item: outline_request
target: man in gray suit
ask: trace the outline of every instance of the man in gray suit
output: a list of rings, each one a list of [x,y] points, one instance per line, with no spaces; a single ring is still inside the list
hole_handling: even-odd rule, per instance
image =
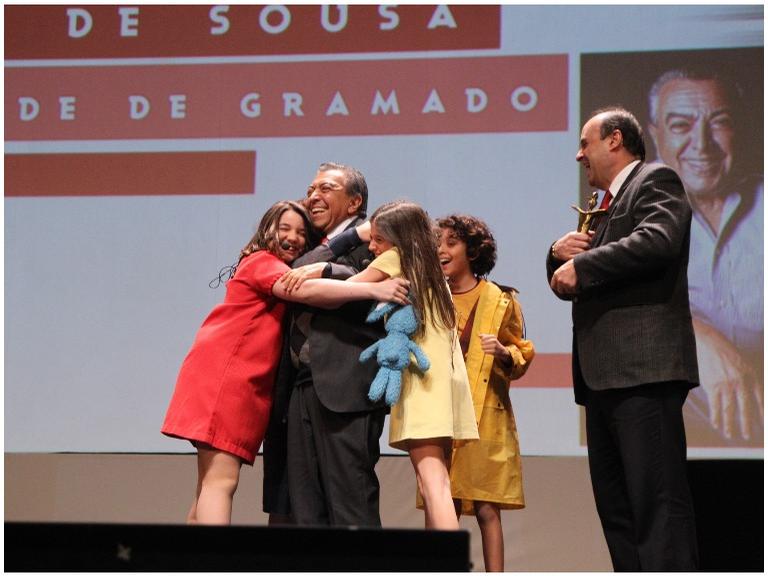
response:
[[[596,504],[614,567],[618,571],[696,570],[698,559],[694,513],[686,472],[686,441],[681,409],[689,389],[698,385],[695,342],[688,297],[687,272],[691,219],[691,209],[678,175],[666,165],[646,163],[642,129],[633,115],[622,108],[598,110],[584,125],[576,160],[583,165],[590,185],[604,191],[601,205],[606,211],[587,232],[569,232],[552,244],[546,261],[551,290],[560,298],[572,301],[573,333],[573,377],[576,402],[585,406],[589,465]]]

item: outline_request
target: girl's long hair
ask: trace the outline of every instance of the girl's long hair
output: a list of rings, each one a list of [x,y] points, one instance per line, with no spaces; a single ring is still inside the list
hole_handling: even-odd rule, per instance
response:
[[[278,230],[280,219],[285,212],[292,210],[301,216],[304,222],[306,231],[306,240],[305,251],[313,246],[315,235],[307,210],[299,202],[289,201],[279,201],[271,206],[263,216],[259,224],[256,232],[240,252],[236,263],[222,268],[217,277],[211,280],[209,286],[215,289],[223,283],[234,277],[237,268],[243,259],[253,253],[260,250],[266,250],[276,255],[278,254],[279,240]]]
[[[423,336],[425,328],[425,318],[431,317],[433,325],[452,329],[456,326],[455,314],[452,298],[439,262],[437,240],[431,220],[421,207],[413,203],[399,201],[385,204],[376,210],[371,218],[378,231],[396,247],[399,251],[403,275],[410,283],[411,298],[420,326],[416,335]]]

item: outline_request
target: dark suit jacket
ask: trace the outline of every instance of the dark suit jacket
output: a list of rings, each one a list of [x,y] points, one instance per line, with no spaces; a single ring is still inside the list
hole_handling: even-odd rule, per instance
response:
[[[368,325],[365,320],[372,307],[372,301],[359,301],[346,304],[335,310],[310,309],[313,315],[309,337],[310,363],[314,387],[320,402],[331,411],[344,413],[369,411],[385,407],[383,400],[374,404],[368,399],[368,390],[378,370],[378,364],[374,358],[365,363],[359,361],[360,352],[385,335],[382,321]],[[332,261],[332,277],[342,279],[350,276],[365,268],[375,258],[363,243],[335,260],[327,246],[319,246],[295,261],[294,267],[321,261]],[[364,220],[358,219],[350,224],[348,228],[359,224]]]
[[[663,165],[640,163],[630,174],[617,194],[607,213],[597,225],[591,249],[574,257],[574,264],[579,282],[579,293],[573,298],[574,366],[573,376],[577,402],[581,401],[579,387],[586,386],[593,390],[631,387],[656,382],[683,381],[694,387],[698,382],[695,341],[688,298],[687,271],[690,236],[691,210],[681,181],[673,170]],[[562,263],[549,254],[547,261],[548,279]]]

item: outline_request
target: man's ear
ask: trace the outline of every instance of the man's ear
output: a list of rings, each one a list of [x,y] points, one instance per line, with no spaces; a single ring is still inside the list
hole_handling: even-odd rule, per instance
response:
[[[609,145],[610,149],[614,150],[619,148],[623,146],[623,136],[620,130],[616,129],[611,133]]]
[[[362,195],[355,195],[348,198],[348,202],[347,211],[348,215],[354,215],[358,213],[360,209],[362,202]]]

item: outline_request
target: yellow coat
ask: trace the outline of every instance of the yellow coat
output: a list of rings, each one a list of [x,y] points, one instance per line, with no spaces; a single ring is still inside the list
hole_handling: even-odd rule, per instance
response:
[[[523,338],[522,312],[513,291],[505,292],[492,282],[486,282],[480,295],[475,314],[466,364],[480,439],[454,448],[450,473],[453,498],[462,500],[462,514],[474,514],[473,501],[493,502],[502,508],[524,508],[521,462],[518,436],[509,394],[510,381],[521,377],[527,370],[535,354],[533,343]],[[482,351],[479,333],[494,334],[512,355],[512,362],[506,365]]]

